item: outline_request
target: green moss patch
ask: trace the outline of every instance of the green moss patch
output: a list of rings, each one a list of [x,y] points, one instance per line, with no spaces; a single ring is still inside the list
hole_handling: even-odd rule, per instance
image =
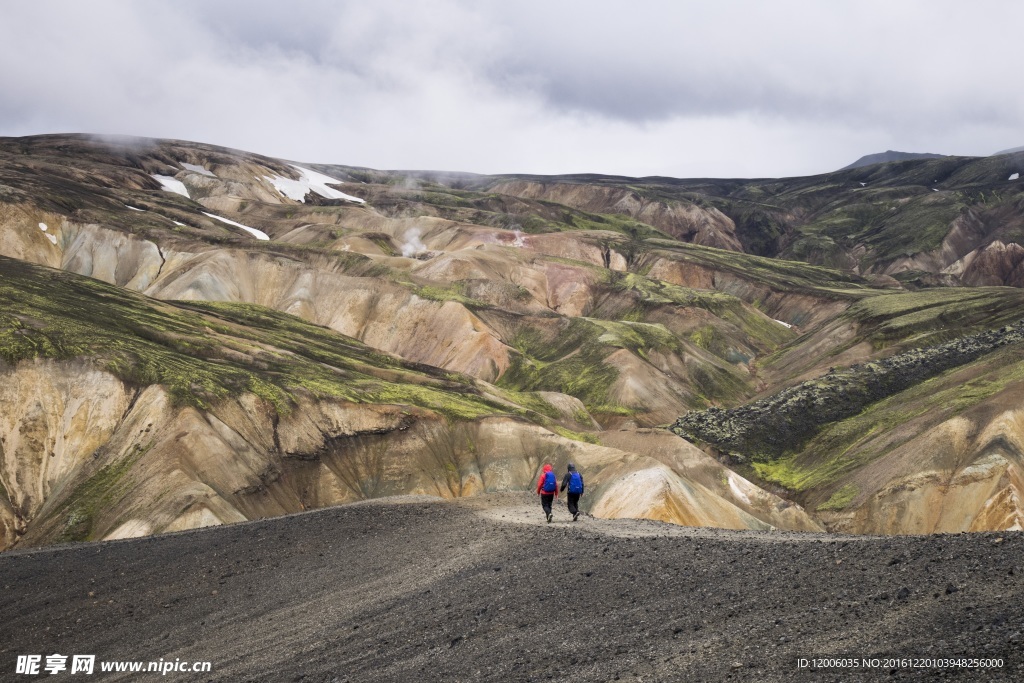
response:
[[[512,355],[510,366],[498,381],[498,386],[519,391],[551,391],[565,393],[580,399],[588,409],[610,404],[608,391],[618,376],[618,371],[602,361],[614,350],[599,339],[607,331],[598,322],[580,318],[561,320],[556,330],[544,331],[531,327],[522,327],[510,344],[520,353]]]
[[[847,507],[859,493],[858,487],[848,484],[838,490],[824,503],[817,507],[817,511],[841,511]]]
[[[599,444],[600,442],[598,436],[588,433],[574,431],[557,425],[550,428],[556,433],[565,438],[577,441],[594,444]]]
[[[1024,291],[1015,288],[999,287],[981,287],[977,288],[940,288],[909,292],[896,292],[862,299],[849,308],[845,315],[857,322],[862,331],[860,336],[870,338],[877,348],[895,341],[913,340],[917,345],[943,342],[968,333],[1007,324],[1024,318]]]
[[[797,261],[789,261],[696,245],[652,239],[645,241],[653,253],[664,252],[666,257],[732,273],[739,278],[781,291],[804,293],[831,299],[859,299],[879,292],[857,276],[833,269],[810,265]]]
[[[58,517],[65,520],[57,536],[57,542],[74,542],[90,540],[96,540],[93,534],[97,515],[100,511],[108,509],[113,505],[127,492],[130,485],[125,476],[131,468],[153,445],[137,446],[131,452],[115,462],[108,464],[82,483],[66,498],[66,502]]]

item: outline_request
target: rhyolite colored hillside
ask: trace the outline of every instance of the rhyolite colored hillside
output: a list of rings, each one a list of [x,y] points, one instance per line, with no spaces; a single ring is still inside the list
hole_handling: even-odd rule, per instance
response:
[[[1023,320],[1024,185],[1010,178],[1024,166],[1024,155],[899,161],[806,178],[734,180],[570,176],[544,177],[389,171],[293,162],[186,141],[59,135],[0,139],[0,375],[0,516],[4,546],[141,535],[269,516],[386,495],[421,493],[451,497],[528,488],[541,462],[579,463],[593,482],[586,509],[601,517],[642,517],[695,525],[900,533],[1014,528],[1023,518],[1016,338],[999,330]],[[666,429],[682,417],[683,430],[693,444]]]

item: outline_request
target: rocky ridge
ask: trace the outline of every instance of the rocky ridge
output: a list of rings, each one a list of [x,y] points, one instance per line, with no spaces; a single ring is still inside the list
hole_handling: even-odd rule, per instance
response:
[[[568,675],[581,680],[820,681],[919,680],[923,677],[996,682],[1020,680],[1022,670],[1024,539],[1019,532],[895,537],[878,537],[689,529],[650,521],[585,519],[573,525],[562,507],[556,508],[556,523],[545,525],[534,500],[526,494],[487,495],[446,503],[418,498],[376,501],[255,522],[147,538],[0,554],[0,615],[9,635],[0,644],[0,665],[12,672],[16,655],[28,653],[96,653],[99,660],[212,662],[202,680],[423,681],[530,681]],[[1001,666],[990,668],[888,666],[798,669],[800,658],[1001,658]]]
[[[871,404],[905,390],[927,379],[975,360],[1008,345],[1018,345],[1024,342],[1024,321],[1002,328],[960,338],[944,344],[916,349],[864,364],[854,364],[842,370],[831,369],[825,376],[807,381],[766,398],[732,409],[711,408],[701,411],[693,411],[679,418],[670,428],[675,433],[709,443],[722,450],[743,454],[755,459],[772,459],[801,449],[805,443],[827,425],[855,415]]]

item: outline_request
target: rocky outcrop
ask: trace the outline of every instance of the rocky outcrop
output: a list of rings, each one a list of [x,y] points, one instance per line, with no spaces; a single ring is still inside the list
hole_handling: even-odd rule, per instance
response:
[[[870,404],[902,391],[940,373],[972,361],[999,348],[1024,341],[1024,323],[965,337],[945,344],[909,351],[877,361],[852,366],[846,370],[829,372],[825,377],[807,381],[762,400],[729,410],[714,408],[703,411],[692,411],[674,422],[673,431],[714,445],[718,448],[747,455],[759,459],[777,458],[787,452],[795,452],[824,426],[856,414]]]
[[[943,271],[958,276],[963,283],[972,286],[1003,286],[1024,287],[1024,247],[1014,242],[1007,244],[997,240],[981,248],[973,251]]]

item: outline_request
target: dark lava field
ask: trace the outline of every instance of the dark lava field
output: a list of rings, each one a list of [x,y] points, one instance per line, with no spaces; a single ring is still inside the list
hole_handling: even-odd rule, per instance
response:
[[[1024,680],[1024,535],[1018,532],[900,537],[863,537],[692,529],[645,521],[584,519],[571,524],[563,504],[547,526],[532,496],[504,493],[450,503],[415,497],[353,505],[273,519],[132,540],[70,545],[0,554],[0,680],[336,681],[697,681]],[[17,655],[95,654],[99,661],[210,661],[209,673],[107,673],[15,675]],[[851,668],[798,668],[799,658],[879,659],[878,666]],[[1003,659],[1000,668],[974,669],[927,666],[947,658]]]

